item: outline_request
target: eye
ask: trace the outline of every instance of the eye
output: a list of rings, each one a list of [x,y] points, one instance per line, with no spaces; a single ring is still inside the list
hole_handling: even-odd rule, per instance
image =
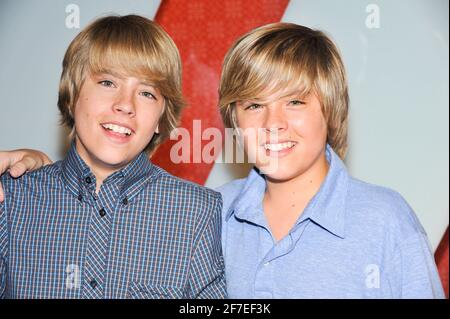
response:
[[[157,98],[152,93],[145,91],[143,92],[140,93],[140,94],[145,97],[152,99],[157,100]]]
[[[254,110],[258,109],[262,107],[262,105],[254,103],[254,104],[249,105],[244,108],[246,110]]]
[[[306,103],[300,100],[291,100],[290,102],[289,100],[289,105],[303,105]]]
[[[100,85],[107,87],[115,87],[114,83],[112,81],[108,80],[105,80],[98,82]]]

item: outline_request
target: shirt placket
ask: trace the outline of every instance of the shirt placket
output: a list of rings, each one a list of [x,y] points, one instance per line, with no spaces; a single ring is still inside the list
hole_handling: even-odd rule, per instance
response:
[[[95,209],[91,217],[90,224],[86,258],[84,270],[84,281],[83,298],[104,298],[105,294],[107,278],[106,272],[108,268],[109,247],[112,234],[111,233],[112,228],[111,225],[114,211],[115,195],[110,185],[103,185],[99,195],[92,195],[92,205]]]
[[[276,298],[276,286],[275,288],[277,265],[278,259],[283,258],[283,256],[288,254],[294,249],[301,237],[309,222],[309,219],[308,221],[295,225],[291,232],[276,244],[268,229],[264,229],[268,235],[264,237],[264,247],[271,247],[260,262],[257,268],[255,279],[255,285],[254,298],[261,299]]]
[[[263,257],[259,263],[257,267],[254,282],[255,283],[254,290],[254,298],[261,299],[268,299],[273,298],[273,276],[274,266],[271,262],[274,254],[274,242],[269,230],[264,228],[261,228],[257,231],[264,232],[263,234],[260,234],[263,250],[267,253],[263,253]]]

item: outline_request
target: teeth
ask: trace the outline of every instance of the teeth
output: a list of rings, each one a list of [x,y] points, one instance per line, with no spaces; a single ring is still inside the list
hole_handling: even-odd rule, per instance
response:
[[[272,144],[265,144],[264,147],[266,150],[275,151],[280,151],[289,148],[291,148],[297,143],[293,142],[284,142],[286,143]]]
[[[113,124],[109,124],[109,123],[107,124],[102,124],[103,127],[117,133],[124,134],[128,136],[131,135],[131,130],[127,128]]]

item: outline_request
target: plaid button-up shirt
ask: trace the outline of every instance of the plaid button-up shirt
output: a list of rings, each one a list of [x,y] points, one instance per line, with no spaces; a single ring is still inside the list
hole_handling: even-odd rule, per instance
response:
[[[222,202],[220,194],[195,184],[184,181],[172,176],[160,168],[151,164],[143,152],[123,169],[109,176],[104,182],[98,194],[95,193],[95,178],[89,168],[81,159],[73,145],[65,159],[16,179],[6,174],[1,178],[7,199],[0,205],[0,296],[4,298],[222,298],[226,296],[223,258],[220,239]]]

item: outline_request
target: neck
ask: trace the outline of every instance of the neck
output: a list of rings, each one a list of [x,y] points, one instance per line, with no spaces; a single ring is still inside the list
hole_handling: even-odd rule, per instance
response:
[[[78,138],[76,138],[76,148],[78,153],[81,158],[86,164],[88,166],[95,177],[96,181],[96,193],[98,194],[100,190],[101,186],[106,178],[115,172],[121,169],[124,166],[116,167],[106,164],[96,157],[86,149]]]
[[[307,169],[304,173],[291,179],[281,181],[277,180],[273,180],[268,177],[266,179],[266,187],[265,200],[272,203],[273,206],[285,207],[288,205],[300,214],[303,212],[303,209],[312,198],[318,191],[327,175],[329,166],[324,151],[311,167]],[[301,211],[297,211],[300,207]]]
[[[90,166],[91,170],[95,177],[96,181],[96,193],[98,194],[102,185],[104,180],[115,171],[109,171],[100,169],[93,166]]]

